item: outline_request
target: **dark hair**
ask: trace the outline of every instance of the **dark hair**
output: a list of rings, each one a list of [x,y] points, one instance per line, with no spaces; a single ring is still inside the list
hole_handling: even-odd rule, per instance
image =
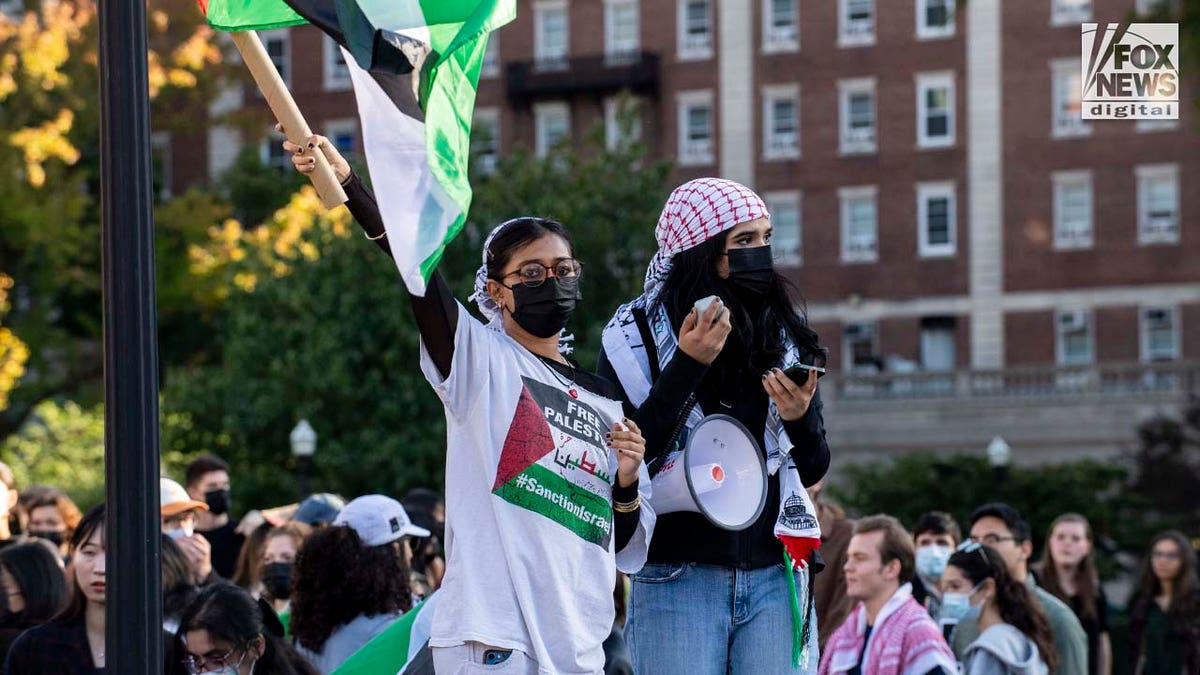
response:
[[[161,580],[163,599],[163,618],[179,617],[195,596],[196,592],[196,571],[191,561],[175,541],[169,535],[161,535]]]
[[[411,595],[408,582],[409,571],[402,554],[394,544],[367,547],[352,528],[345,526],[332,526],[315,531],[307,540],[298,554],[293,571],[290,630],[300,644],[313,652],[322,652],[326,641],[336,628],[360,616],[374,616],[405,611],[411,608]]]
[[[905,584],[913,578],[915,570],[915,554],[912,539],[899,521],[894,517],[880,514],[866,517],[857,521],[854,531],[855,535],[865,534],[873,532],[883,532],[883,538],[878,547],[882,564],[886,565],[894,559],[900,562],[899,584]]]
[[[499,281],[503,279],[504,269],[509,263],[516,250],[550,234],[558,236],[564,240],[573,256],[573,245],[571,239],[564,226],[553,219],[537,217],[520,217],[506,222],[486,248],[486,269],[488,278]]]
[[[250,533],[245,539],[238,555],[232,580],[235,584],[250,591],[261,579],[261,561],[267,535],[274,527],[268,522],[263,522]]]
[[[437,520],[434,516],[434,511],[438,505],[444,506],[444,500],[440,494],[427,488],[417,488],[408,492],[401,501],[413,524],[431,531],[431,537],[413,537],[410,541],[412,552],[411,569],[424,575],[432,558],[443,557],[441,543],[444,538],[444,522]]]
[[[803,300],[785,277],[776,272],[760,307],[749,306],[730,284],[716,273],[718,263],[725,253],[726,233],[722,233],[674,256],[671,268],[656,301],[664,304],[677,334],[696,300],[716,294],[730,310],[733,329],[721,353],[713,364],[713,377],[722,382],[731,381],[747,368],[756,374],[779,365],[785,353],[781,335],[785,331],[803,355],[822,353],[817,334],[807,324]]]
[[[69,541],[69,556],[74,559],[79,548],[86,544],[96,532],[100,533],[103,541],[106,518],[106,511],[105,504],[101,503],[87,511],[79,521]],[[64,619],[76,619],[83,616],[87,606],[87,599],[79,585],[76,574],[72,568],[68,580],[70,597],[67,607],[58,617]]]
[[[1047,532],[1046,541],[1037,569],[1040,575],[1039,580],[1044,589],[1070,605],[1070,598],[1064,590],[1059,575],[1059,571],[1051,549],[1051,541],[1058,526],[1062,524],[1075,523],[1083,525],[1087,540],[1093,544],[1093,548],[1079,563],[1073,574],[1075,586],[1080,605],[1079,617],[1081,621],[1092,620],[1098,616],[1097,604],[1099,580],[1095,562],[1094,536],[1089,521],[1083,516],[1076,513],[1068,513],[1059,516],[1052,522]]]
[[[914,542],[921,534],[948,535],[954,540],[956,544],[962,541],[961,529],[953,517],[949,513],[941,511],[930,511],[920,516],[914,525],[912,537]]]
[[[24,599],[24,608],[21,612],[21,623],[28,625],[43,624],[64,609],[67,598],[67,582],[60,562],[55,552],[41,542],[28,542],[10,546],[0,551],[0,567],[8,571],[18,587]]]
[[[265,641],[264,653],[255,663],[254,672],[258,675],[316,675],[317,670],[279,636],[266,629],[262,607],[248,592],[232,583],[221,581],[205,587],[181,615],[176,651],[181,657],[186,654],[185,638],[189,631],[203,630],[239,650],[248,649],[260,635]]]
[[[1001,502],[992,502],[979,507],[971,514],[970,521],[971,527],[984,517],[994,517],[1003,521],[1014,538],[1015,543],[1019,544],[1030,540],[1032,535],[1030,526],[1018,510],[1008,504]]]
[[[1161,582],[1153,571],[1152,560],[1153,549],[1158,543],[1168,540],[1176,544],[1181,553],[1181,565],[1179,573],[1175,579],[1167,612],[1173,630],[1186,634],[1197,630],[1200,625],[1200,580],[1198,574],[1196,554],[1186,536],[1178,530],[1167,530],[1159,533],[1153,538],[1143,561],[1139,585],[1132,604],[1131,618],[1137,623],[1144,623],[1154,600],[1162,591]]]
[[[66,493],[57,488],[51,488],[28,502],[27,511],[31,516],[33,510],[39,508],[52,507],[56,509],[66,526],[66,530],[64,534],[64,539],[71,539],[75,529],[80,525],[81,512],[77,506]]]
[[[969,550],[958,550],[948,559],[948,564],[960,570],[973,586],[977,586],[989,578],[993,579],[996,590],[994,598],[998,612],[1005,623],[1011,625],[1032,640],[1036,645],[1041,657],[1052,674],[1057,671],[1058,655],[1054,645],[1053,634],[1043,609],[1027,586],[1013,577],[1009,572],[1002,556],[989,546],[977,545]]]
[[[192,460],[187,466],[185,470],[185,487],[191,487],[197,483],[205,474],[218,471],[222,471],[228,474],[230,471],[230,467],[226,462],[216,455],[205,453]]]

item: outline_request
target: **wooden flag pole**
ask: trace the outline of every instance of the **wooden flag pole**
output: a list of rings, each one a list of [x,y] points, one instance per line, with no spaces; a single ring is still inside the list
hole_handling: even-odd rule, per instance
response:
[[[299,145],[306,143],[312,132],[261,42],[256,31],[249,30],[230,33],[236,47],[273,113],[286,132],[288,140]],[[309,176],[324,206],[331,209],[347,201],[347,197],[323,153],[313,152],[316,162],[316,168]]]

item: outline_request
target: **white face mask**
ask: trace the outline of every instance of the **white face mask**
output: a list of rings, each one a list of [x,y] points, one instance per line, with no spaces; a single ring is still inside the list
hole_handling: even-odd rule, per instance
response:
[[[173,539],[177,540],[181,538],[189,538],[193,536],[194,532],[194,524],[189,523],[181,526],[173,530],[167,531],[166,534]]]
[[[981,583],[966,593],[949,592],[943,593],[939,616],[943,620],[951,622],[972,621],[978,621],[983,607],[983,600],[977,604],[971,604],[971,596],[975,594],[983,584]]]

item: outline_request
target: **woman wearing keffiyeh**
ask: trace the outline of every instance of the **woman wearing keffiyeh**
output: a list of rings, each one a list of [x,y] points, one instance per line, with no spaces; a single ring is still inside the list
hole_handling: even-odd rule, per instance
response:
[[[678,187],[668,200],[655,230],[659,247],[647,270],[644,295],[620,308],[604,330],[599,372],[620,385],[647,440],[647,462],[652,474],[686,443],[688,431],[708,415],[719,413],[737,418],[758,440],[769,475],[766,506],[758,520],[742,531],[724,531],[698,513],[682,512],[659,516],[646,567],[634,577],[626,635],[638,673],[815,673],[819,659],[810,580],[819,565],[820,529],[805,487],[819,481],[830,466],[815,372],[798,381],[783,373],[792,365],[823,362],[824,351],[788,292],[788,283],[773,268],[770,244],[771,226],[766,206],[752,190],[731,181],[703,177]],[[693,304],[710,296],[718,298],[701,312]]]

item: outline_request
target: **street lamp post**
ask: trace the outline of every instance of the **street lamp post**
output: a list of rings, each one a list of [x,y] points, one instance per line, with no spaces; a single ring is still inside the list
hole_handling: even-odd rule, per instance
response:
[[[1002,493],[1004,485],[1007,480],[1012,456],[1012,450],[1009,444],[1000,436],[996,436],[990,442],[987,448],[987,456],[993,472],[995,489],[998,494]]]
[[[306,419],[301,419],[289,435],[292,454],[296,458],[299,477],[299,485],[300,499],[306,498],[309,493],[309,478],[318,437],[315,431]]]

